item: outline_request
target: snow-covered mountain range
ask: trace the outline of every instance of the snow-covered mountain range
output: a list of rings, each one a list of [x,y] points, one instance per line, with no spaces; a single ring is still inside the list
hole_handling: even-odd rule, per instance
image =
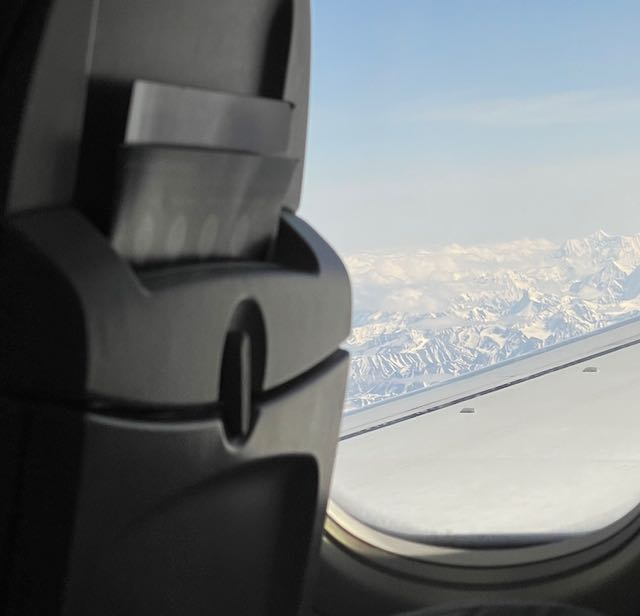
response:
[[[501,244],[467,246],[451,245],[432,250],[418,250],[383,253],[369,252],[349,256],[345,259],[354,287],[353,329],[347,345],[353,357],[345,409],[354,409],[433,384],[577,336],[640,314],[640,235],[616,236],[599,231],[587,237],[556,243],[545,240],[520,240]]]

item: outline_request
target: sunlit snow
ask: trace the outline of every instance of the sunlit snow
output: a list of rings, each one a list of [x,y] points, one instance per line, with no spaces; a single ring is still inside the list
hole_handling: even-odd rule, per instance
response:
[[[347,410],[378,402],[548,346],[640,314],[640,235],[615,236],[599,231],[587,237],[555,243],[542,239],[468,246],[450,245],[435,249],[386,253],[370,252],[351,255],[345,258],[354,288],[353,330],[347,345],[352,355],[351,377],[345,406]]]

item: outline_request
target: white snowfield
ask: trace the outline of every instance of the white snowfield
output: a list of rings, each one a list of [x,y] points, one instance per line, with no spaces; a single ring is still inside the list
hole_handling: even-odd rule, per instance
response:
[[[431,389],[345,415],[331,496],[342,509],[374,528],[423,541],[489,543],[547,540],[591,532],[614,522],[640,504],[640,320],[637,319],[487,370],[457,378]]]
[[[555,243],[544,240],[523,240],[501,244],[470,246],[449,245],[436,250],[410,250],[352,255],[346,259],[355,292],[353,331],[347,345],[352,354],[352,368],[346,408],[350,410],[424,388],[454,377],[602,328],[640,314],[640,235],[613,236],[600,231],[584,238]]]

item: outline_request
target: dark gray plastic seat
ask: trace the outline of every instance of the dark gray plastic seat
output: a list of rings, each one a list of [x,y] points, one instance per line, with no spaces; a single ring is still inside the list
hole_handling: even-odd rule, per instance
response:
[[[299,199],[307,114],[309,43],[309,0],[107,0],[33,0],[5,5],[0,14],[0,158],[0,382],[2,401],[0,408],[0,613],[99,615],[294,614],[306,604],[313,579],[340,420],[348,358],[338,347],[350,328],[350,289],[339,257],[295,214]]]

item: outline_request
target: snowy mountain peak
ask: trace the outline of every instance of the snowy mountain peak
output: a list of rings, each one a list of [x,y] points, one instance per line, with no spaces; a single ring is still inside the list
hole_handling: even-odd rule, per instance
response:
[[[490,245],[452,246],[429,250],[353,255],[346,260],[354,288],[353,332],[348,342],[352,355],[352,371],[347,400],[347,408],[357,407],[428,386],[444,379],[494,364],[640,314],[640,235],[618,236],[600,230],[590,235],[557,244],[544,240],[528,240]]]
[[[614,259],[623,264],[631,262],[637,266],[640,253],[640,235],[634,235],[626,236],[612,235],[600,230],[583,238],[567,240],[563,243],[559,252],[560,257],[582,261],[589,259],[601,262],[607,259]]]

